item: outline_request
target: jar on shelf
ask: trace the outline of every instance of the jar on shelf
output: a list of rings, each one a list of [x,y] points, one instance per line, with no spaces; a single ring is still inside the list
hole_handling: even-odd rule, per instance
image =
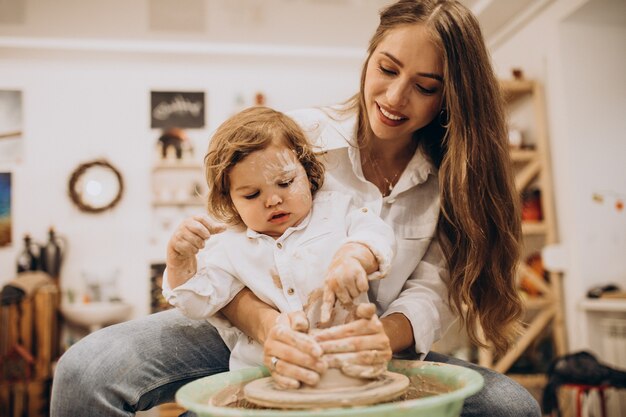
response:
[[[30,234],[25,234],[23,238],[24,247],[17,257],[16,266],[17,272],[19,273],[31,271],[35,271],[40,269],[40,249],[38,245],[32,241]]]

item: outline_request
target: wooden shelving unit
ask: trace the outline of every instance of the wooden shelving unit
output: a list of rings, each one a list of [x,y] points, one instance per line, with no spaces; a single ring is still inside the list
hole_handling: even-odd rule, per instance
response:
[[[153,195],[152,204],[153,208],[177,207],[182,208],[189,206],[196,206],[201,207],[206,204],[205,200],[201,195],[202,191],[194,188],[201,187],[204,183],[204,173],[202,164],[194,161],[178,160],[161,160],[152,166],[152,181]],[[164,196],[163,189],[167,191]]]
[[[553,194],[549,152],[545,105],[543,90],[540,84],[531,80],[507,80],[500,83],[509,109],[531,106],[531,125],[526,130],[531,136],[524,139],[533,146],[511,149],[511,159],[515,169],[515,183],[520,195],[531,187],[540,190],[540,202],[542,217],[539,221],[524,221],[522,227],[524,242],[524,252],[540,251],[542,247],[556,243],[556,225],[554,215]],[[546,331],[551,332],[556,356],[566,353],[566,342],[562,310],[561,293],[561,276],[556,273],[546,273],[545,277],[529,264],[522,261],[518,270],[517,283],[521,286],[522,280],[536,290],[536,294],[525,296],[526,304],[526,321],[523,332],[513,347],[500,357],[495,357],[491,349],[479,348],[479,364],[503,373],[508,371],[514,363],[538,337],[542,337]]]

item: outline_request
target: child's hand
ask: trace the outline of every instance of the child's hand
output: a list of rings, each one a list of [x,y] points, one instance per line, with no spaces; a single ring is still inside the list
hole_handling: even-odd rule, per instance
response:
[[[344,305],[348,305],[362,293],[367,291],[369,287],[366,268],[371,270],[375,266],[376,270],[378,265],[370,250],[366,246],[356,243],[348,243],[340,248],[333,258],[330,265],[325,279],[323,301],[321,312],[320,323],[325,324],[331,320],[331,313],[337,299]]]
[[[174,288],[184,283],[197,272],[197,267],[196,254],[205,246],[205,242],[213,234],[219,233],[225,230],[226,226],[223,224],[215,222],[206,215],[197,215],[186,219],[180,224],[169,241],[167,247],[166,265],[167,267],[167,277],[171,287]]]

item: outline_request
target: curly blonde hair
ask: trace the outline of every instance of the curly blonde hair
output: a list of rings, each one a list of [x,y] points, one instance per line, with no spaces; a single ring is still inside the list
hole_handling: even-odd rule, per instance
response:
[[[230,117],[219,127],[211,139],[208,150],[204,159],[206,180],[209,188],[207,209],[210,215],[216,219],[231,225],[239,225],[243,223],[231,199],[229,189],[229,172],[235,165],[253,152],[265,149],[276,139],[281,139],[287,147],[293,150],[298,160],[302,164],[309,180],[312,195],[322,187],[324,179],[324,165],[316,158],[313,148],[300,128],[293,119],[278,111],[266,107],[256,106],[244,110]]]

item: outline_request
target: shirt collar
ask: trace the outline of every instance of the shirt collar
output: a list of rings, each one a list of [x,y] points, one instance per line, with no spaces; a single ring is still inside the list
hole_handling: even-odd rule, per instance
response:
[[[362,170],[360,167],[360,158],[356,147],[352,146],[356,130],[357,116],[355,111],[349,112],[343,112],[340,107],[330,107],[327,111],[330,120],[320,136],[324,151],[329,152],[349,148],[348,153],[356,175],[362,176]],[[425,182],[430,174],[436,175],[438,170],[425,154],[419,146],[407,166],[402,176],[408,175],[412,185],[416,185]]]
[[[330,107],[326,107],[321,110],[324,113],[326,120],[323,131],[319,134],[319,144],[322,154],[331,151],[338,149],[344,149],[353,145],[356,132],[356,120],[357,122],[356,112],[341,106],[334,106]]]

